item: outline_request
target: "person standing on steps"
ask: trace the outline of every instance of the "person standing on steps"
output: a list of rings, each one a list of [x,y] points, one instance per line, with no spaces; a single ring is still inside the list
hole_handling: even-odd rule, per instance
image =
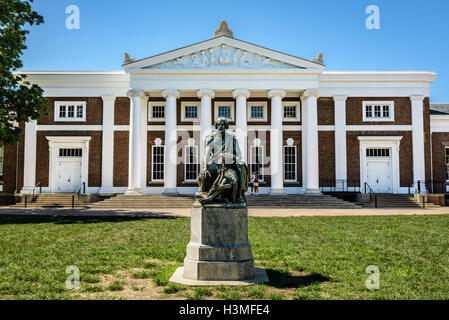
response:
[[[254,193],[254,185],[256,174],[256,172],[252,172],[251,176],[250,177],[250,189],[251,187],[250,195],[253,195]]]
[[[254,180],[254,184],[253,182],[254,188],[254,192],[257,197],[259,194],[259,177],[257,173],[255,173]]]

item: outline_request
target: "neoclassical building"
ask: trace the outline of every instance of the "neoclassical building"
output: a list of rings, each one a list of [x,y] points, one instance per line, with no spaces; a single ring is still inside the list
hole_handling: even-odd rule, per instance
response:
[[[205,136],[209,134],[217,117],[226,117],[235,133],[251,171],[261,176],[261,193],[281,194],[318,193],[322,187],[342,185],[363,187],[366,182],[378,193],[405,193],[419,181],[446,180],[449,142],[449,115],[436,114],[435,121],[431,121],[429,100],[431,83],[436,79],[436,73],[425,71],[326,71],[322,54],[310,61],[234,38],[226,23],[222,23],[212,39],[137,61],[126,54],[122,72],[23,71],[30,81],[42,87],[48,100],[48,115],[25,124],[21,143],[2,149],[3,192],[29,192],[39,182],[47,193],[72,192],[85,182],[88,193],[139,193],[192,194],[198,189],[196,179],[202,167],[201,153]],[[431,143],[432,132],[438,133],[435,143]]]

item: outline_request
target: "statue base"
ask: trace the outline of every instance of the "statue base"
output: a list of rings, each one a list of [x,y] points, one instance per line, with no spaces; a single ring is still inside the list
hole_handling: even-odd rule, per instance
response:
[[[179,268],[169,281],[185,284],[202,285],[201,281],[221,283],[235,281],[249,284],[266,282],[268,279],[264,270],[260,268],[255,269],[250,243],[248,237],[248,221],[247,208],[206,207],[191,208],[191,238],[187,248],[187,253],[184,263],[184,268]]]

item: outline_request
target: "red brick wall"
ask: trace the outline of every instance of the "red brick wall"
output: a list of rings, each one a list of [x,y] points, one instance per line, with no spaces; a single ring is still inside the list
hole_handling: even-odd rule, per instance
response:
[[[114,124],[117,125],[129,125],[130,121],[130,99],[127,97],[117,97],[115,101],[114,110]]]
[[[367,97],[348,97],[346,104],[346,117],[347,125],[411,125],[411,103],[410,98],[406,97],[394,98],[383,98],[375,97],[377,98]],[[391,101],[394,100],[394,122],[363,122],[363,101]]]
[[[114,151],[113,174],[113,187],[128,187],[128,177],[129,155],[129,131],[115,131],[114,134]]]
[[[446,179],[446,171],[445,148],[449,146],[449,132],[442,133],[438,132],[432,133],[432,156],[433,176],[433,180],[437,182],[444,182]]]
[[[335,119],[334,102],[333,98],[319,98],[317,102],[318,120],[318,125],[334,125]]]
[[[333,131],[318,131],[319,157],[319,172],[320,186],[333,186],[335,179],[335,135]]]
[[[412,144],[412,135],[411,131],[384,132],[378,131],[375,132],[371,131],[347,131],[347,170],[348,180],[360,180],[360,161],[358,136],[401,136],[403,137],[400,143],[399,161],[400,171],[400,187],[407,187],[412,184],[413,176]]]
[[[40,120],[38,120],[38,125],[51,125],[55,124],[64,125],[101,125],[103,116],[103,102],[101,97],[51,97],[47,98],[48,102],[48,115],[42,114]],[[55,101],[86,101],[86,121],[78,122],[54,121],[54,113],[55,109],[54,107]]]
[[[88,187],[101,187],[102,155],[102,132],[98,131],[37,131],[37,142],[36,157],[38,160],[36,164],[36,182],[41,181],[43,187],[49,187],[49,145],[46,136],[90,136],[91,138],[89,145],[89,157],[88,164],[89,162],[88,175]]]

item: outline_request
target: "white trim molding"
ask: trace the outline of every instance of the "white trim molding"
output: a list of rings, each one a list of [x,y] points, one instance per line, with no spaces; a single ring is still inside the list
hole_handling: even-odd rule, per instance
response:
[[[55,101],[54,106],[54,122],[86,122],[86,101]],[[81,107],[82,112],[82,116],[78,118],[78,108]],[[72,114],[73,112],[73,116],[69,117],[69,107],[73,107]],[[61,107],[65,107],[63,111],[64,115],[62,118],[61,113]]]
[[[282,114],[283,122],[296,122],[301,121],[301,112],[300,101],[283,101],[282,104]],[[288,106],[295,106],[295,109],[296,117],[288,118],[285,117],[285,107]]]
[[[199,123],[201,118],[201,102],[199,101],[182,101],[181,104],[181,122],[190,122]],[[190,106],[195,106],[197,109],[197,117],[195,118],[190,118],[192,117],[186,118],[186,112],[185,108]]]
[[[247,116],[248,122],[266,122],[267,120],[267,109],[268,109],[266,101],[248,101],[247,104]],[[263,118],[252,118],[251,115],[251,107],[254,106],[262,106],[263,108]]]
[[[394,100],[390,100],[392,101],[363,101],[363,108],[362,112],[363,116],[363,121],[366,122],[394,122]],[[379,106],[380,108],[379,113],[380,111],[380,116],[376,117],[375,114],[375,106]],[[384,113],[385,113],[384,109],[387,105],[388,109],[388,112],[389,116],[385,118]],[[367,115],[367,108],[371,106],[371,115],[369,118]]]
[[[151,122],[163,122],[165,121],[166,103],[165,101],[149,101],[148,104],[148,121]],[[153,114],[153,107],[156,107],[154,106],[158,107],[160,106],[164,108],[164,117],[154,117]]]

